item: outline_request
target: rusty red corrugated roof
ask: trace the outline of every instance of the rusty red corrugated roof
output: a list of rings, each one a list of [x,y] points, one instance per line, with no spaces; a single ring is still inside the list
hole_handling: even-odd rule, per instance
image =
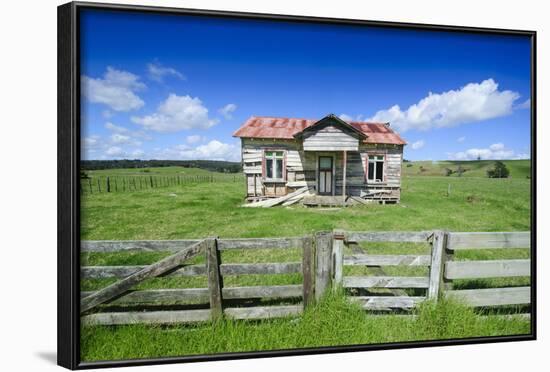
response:
[[[316,123],[319,120],[313,119],[287,118],[277,117],[260,117],[252,116],[232,135],[236,137],[248,138],[283,139],[294,139],[294,135],[302,131],[306,128]],[[348,123],[363,133],[368,137],[362,142],[367,143],[374,143],[404,145],[407,143],[399,135],[391,129],[388,123],[382,123],[360,122],[353,121]]]

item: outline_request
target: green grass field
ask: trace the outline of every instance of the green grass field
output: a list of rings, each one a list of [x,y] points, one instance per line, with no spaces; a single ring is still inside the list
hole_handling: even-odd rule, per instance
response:
[[[507,164],[511,172],[510,179],[489,179],[484,177],[486,165],[468,162],[470,168],[463,177],[415,174],[419,164],[404,169],[401,204],[359,206],[343,209],[310,209],[300,206],[268,208],[240,208],[244,197],[244,180],[235,182],[234,175],[212,174],[220,179],[215,182],[196,182],[131,192],[84,194],[82,198],[82,216],[81,237],[85,240],[121,240],[201,238],[209,236],[232,237],[259,237],[298,236],[322,230],[338,229],[353,230],[414,230],[445,229],[452,231],[524,231],[530,229],[530,195],[529,162],[518,161]],[[437,305],[426,304],[418,309],[416,319],[368,314],[349,302],[340,294],[335,293],[297,319],[282,319],[266,321],[222,321],[217,323],[160,327],[139,325],[109,327],[89,326],[82,328],[81,357],[86,361],[309,347],[520,334],[530,333],[530,322],[517,318],[506,320],[493,316],[480,317],[471,309],[456,303],[446,301]],[[122,253],[82,253],[82,265],[136,265],[152,263],[169,254],[163,252],[145,253],[126,252]],[[222,262],[270,262],[299,261],[301,257],[299,249],[282,250],[241,250],[222,252]],[[302,279],[300,274],[239,275],[223,278],[227,286],[300,284]],[[153,278],[139,285],[140,289],[206,287],[206,279],[202,277]],[[455,260],[528,258],[528,250],[511,249],[460,252]],[[146,171],[133,169],[94,171],[92,177],[122,175],[176,174],[183,172],[207,174],[211,172],[189,168],[169,167]],[[427,254],[430,248],[427,244],[368,244],[369,252],[381,254]],[[455,288],[488,287],[529,285],[529,278],[454,281]],[[426,268],[418,267],[388,268],[388,275],[426,275]],[[81,290],[97,290],[115,279],[88,279],[81,282]],[[368,274],[368,268],[346,267],[346,275]]]

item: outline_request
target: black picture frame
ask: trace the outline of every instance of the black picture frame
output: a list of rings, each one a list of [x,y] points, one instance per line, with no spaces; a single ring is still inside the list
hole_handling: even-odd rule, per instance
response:
[[[536,233],[536,48],[536,32],[532,31],[392,22],[266,14],[130,5],[121,5],[80,2],[71,2],[58,7],[58,253],[58,283],[57,352],[59,365],[71,369],[80,369],[207,361],[235,359],[362,351],[436,346],[536,340],[537,316]],[[341,346],[286,350],[229,353],[148,359],[91,362],[81,363],[80,358],[79,282],[80,278],[80,204],[79,185],[80,163],[80,94],[79,15],[83,9],[95,9],[124,12],[135,12],[180,15],[193,15],[231,18],[350,25],[363,25],[373,27],[388,27],[412,30],[428,30],[465,33],[528,36],[531,41],[531,254],[531,298],[532,304],[531,333],[527,335],[471,338],[467,339],[405,342],[384,344]]]

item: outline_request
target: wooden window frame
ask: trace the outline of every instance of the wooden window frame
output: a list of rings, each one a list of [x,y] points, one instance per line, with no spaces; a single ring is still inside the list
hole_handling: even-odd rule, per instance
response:
[[[287,155],[287,151],[279,148],[264,148],[262,152],[262,179],[264,182],[279,183],[286,183],[287,181],[286,159]],[[267,178],[266,163],[266,152],[283,152],[282,159],[282,178]]]
[[[366,160],[365,175],[365,181],[367,184],[376,185],[383,185],[387,183],[387,158],[386,153],[368,153],[367,151],[365,162]],[[383,158],[382,162],[383,162],[382,172],[383,172],[381,181],[376,181],[376,177],[374,180],[370,180],[368,175],[369,167],[369,157],[372,156],[382,156]],[[378,160],[374,162],[379,162],[379,160]],[[376,173],[376,168],[375,171]]]

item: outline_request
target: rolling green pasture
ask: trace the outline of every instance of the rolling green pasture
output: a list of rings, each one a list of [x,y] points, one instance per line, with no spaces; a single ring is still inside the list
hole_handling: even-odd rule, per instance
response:
[[[524,231],[530,229],[530,195],[529,162],[508,164],[512,177],[508,179],[484,179],[484,166],[480,165],[476,171],[483,175],[475,178],[473,165],[462,177],[431,176],[414,174],[415,164],[404,172],[401,203],[396,205],[372,205],[335,209],[306,208],[301,206],[266,208],[241,208],[245,191],[244,179],[237,181],[230,175],[179,167],[96,171],[88,173],[93,177],[178,174],[182,172],[220,177],[217,182],[195,182],[130,192],[82,194],[82,240],[184,239],[217,236],[222,238],[296,236],[331,229],[359,230],[410,231],[441,229],[453,231]],[[521,334],[530,333],[530,322],[519,318],[503,319],[492,315],[483,317],[460,303],[445,301],[436,304],[426,303],[415,310],[418,317],[414,319],[385,315],[371,315],[345,300],[341,292],[331,295],[296,319],[283,319],[260,321],[222,321],[210,324],[167,326],[130,325],[126,326],[87,326],[82,328],[81,356],[84,361],[121,359],[326,346]],[[142,265],[152,263],[170,254],[166,252],[122,252],[118,253],[86,253],[81,256],[82,265]],[[277,262],[302,260],[299,248],[280,250],[239,250],[222,252],[222,262]],[[224,286],[237,286],[301,284],[301,274],[280,274],[276,275],[238,275],[224,277]],[[202,277],[169,277],[151,279],[139,285],[139,289],[206,287],[206,279]],[[530,251],[523,249],[495,250],[457,252],[455,260],[528,258]],[[427,244],[371,244],[362,246],[373,254],[428,254],[430,249]],[[529,285],[529,278],[519,278],[454,281],[455,288],[482,288]],[[415,276],[428,274],[425,267],[395,267],[386,269],[388,275]],[[88,279],[81,282],[81,290],[96,290],[112,283],[114,279]],[[372,275],[366,267],[346,267],[345,275]],[[205,262],[200,256],[193,263]]]

